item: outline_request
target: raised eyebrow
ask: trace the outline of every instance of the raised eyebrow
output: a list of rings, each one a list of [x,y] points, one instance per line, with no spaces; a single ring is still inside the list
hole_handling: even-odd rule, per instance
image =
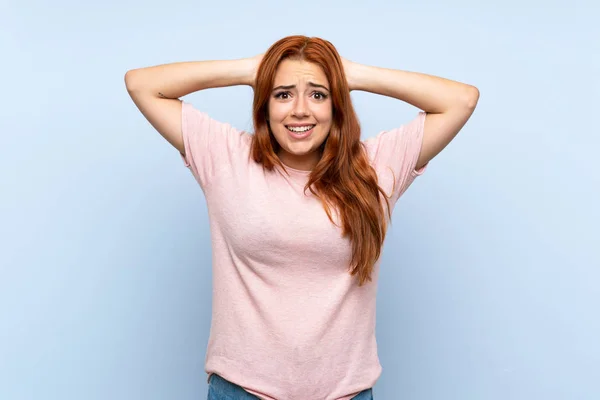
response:
[[[282,89],[288,90],[291,89],[296,88],[296,85],[281,85],[276,87],[272,90],[274,91]],[[308,86],[319,88],[321,88],[327,91],[329,91],[329,90],[326,86],[319,84],[311,82],[308,82]]]

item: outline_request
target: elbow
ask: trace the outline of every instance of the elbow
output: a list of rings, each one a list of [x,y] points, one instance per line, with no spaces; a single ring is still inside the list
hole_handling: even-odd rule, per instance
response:
[[[132,92],[136,90],[137,81],[136,74],[136,70],[128,70],[125,74],[124,79],[125,85],[128,92]]]
[[[477,87],[469,85],[467,88],[466,93],[464,97],[464,99],[466,106],[470,109],[474,109],[477,105],[480,95],[480,93]]]

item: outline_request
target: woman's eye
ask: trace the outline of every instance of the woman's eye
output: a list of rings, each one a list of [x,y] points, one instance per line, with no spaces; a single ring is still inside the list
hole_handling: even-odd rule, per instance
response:
[[[286,100],[290,97],[290,93],[288,92],[280,92],[276,94],[275,93],[275,98],[280,99]],[[323,100],[327,98],[327,95],[321,92],[314,92],[312,95],[318,100]]]

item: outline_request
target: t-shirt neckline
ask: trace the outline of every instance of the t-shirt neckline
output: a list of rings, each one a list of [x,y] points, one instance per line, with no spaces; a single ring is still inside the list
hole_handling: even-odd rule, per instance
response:
[[[294,168],[291,167],[287,165],[282,162],[282,164],[286,171],[287,171],[291,174],[307,177],[309,176],[312,171],[310,170],[301,170]]]

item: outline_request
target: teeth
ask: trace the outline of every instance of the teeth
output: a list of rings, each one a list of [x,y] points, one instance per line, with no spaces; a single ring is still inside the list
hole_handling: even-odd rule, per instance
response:
[[[287,127],[290,131],[297,132],[305,132],[311,129],[315,125],[309,125],[311,126],[297,127]]]

